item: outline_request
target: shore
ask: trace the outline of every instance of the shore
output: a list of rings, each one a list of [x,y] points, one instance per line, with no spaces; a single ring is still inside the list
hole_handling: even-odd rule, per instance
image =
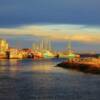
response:
[[[80,71],[86,73],[99,74],[100,74],[100,59],[95,59],[94,61],[90,61],[86,62],[87,61],[75,62],[67,62],[69,61],[59,63],[59,64],[56,65],[59,67],[60,67],[68,69],[72,69]]]

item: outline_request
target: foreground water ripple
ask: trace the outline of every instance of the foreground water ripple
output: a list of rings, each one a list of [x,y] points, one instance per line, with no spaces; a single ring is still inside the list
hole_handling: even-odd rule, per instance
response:
[[[71,70],[63,69],[64,68],[55,67],[56,64],[64,60],[65,59],[60,59],[42,60],[38,60],[34,61],[25,59],[27,60],[1,60],[0,63],[0,100],[99,100],[100,96],[100,76],[98,75],[86,74]]]

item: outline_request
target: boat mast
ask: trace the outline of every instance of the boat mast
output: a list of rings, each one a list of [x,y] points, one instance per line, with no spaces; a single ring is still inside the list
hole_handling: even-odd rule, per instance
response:
[[[67,49],[68,47],[68,54],[72,53],[72,43],[71,39],[69,39]]]

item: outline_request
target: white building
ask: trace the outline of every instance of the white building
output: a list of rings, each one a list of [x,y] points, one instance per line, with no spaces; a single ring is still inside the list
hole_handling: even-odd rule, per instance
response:
[[[9,46],[7,41],[6,40],[0,39],[0,53],[5,53],[8,49]]]

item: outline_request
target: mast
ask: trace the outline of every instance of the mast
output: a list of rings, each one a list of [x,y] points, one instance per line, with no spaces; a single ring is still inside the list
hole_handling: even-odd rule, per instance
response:
[[[69,54],[72,53],[72,43],[71,39],[69,39],[67,49],[68,47],[68,52]]]
[[[48,40],[48,50],[51,51],[51,42],[52,41]]]

